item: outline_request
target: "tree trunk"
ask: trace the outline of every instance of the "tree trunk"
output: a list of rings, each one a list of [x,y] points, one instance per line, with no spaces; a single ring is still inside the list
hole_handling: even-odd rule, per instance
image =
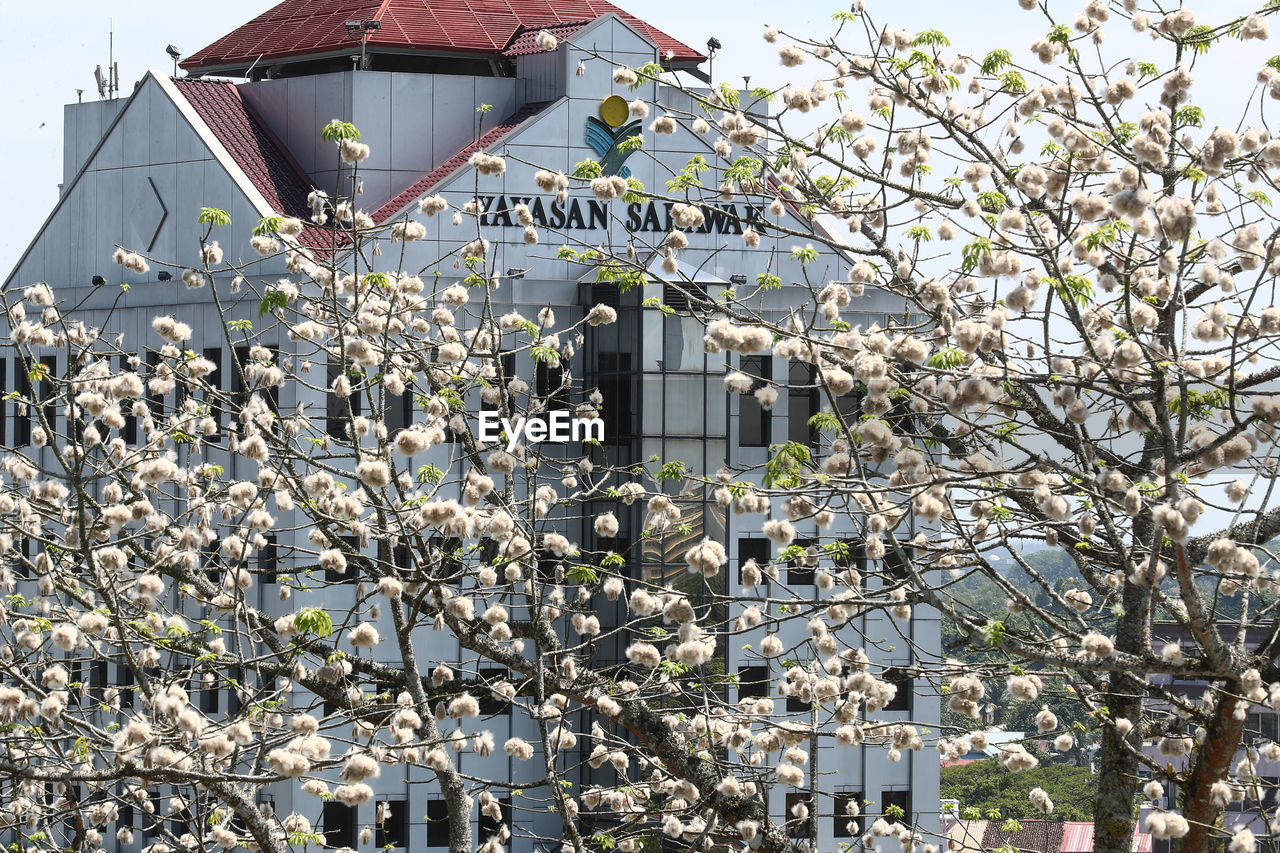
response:
[[[1211,787],[1226,778],[1243,733],[1244,719],[1236,719],[1235,713],[1240,700],[1227,693],[1217,706],[1185,791],[1182,803],[1182,813],[1190,824],[1190,830],[1175,849],[1183,853],[1206,853],[1210,848],[1210,842],[1213,837],[1212,827],[1216,824],[1221,810],[1211,799]]]
[[[1103,727],[1102,747],[1098,755],[1099,765],[1098,790],[1095,809],[1095,853],[1131,853],[1135,822],[1135,804],[1139,767],[1135,750],[1140,749],[1142,693],[1138,691],[1139,683],[1123,673],[1113,673],[1109,680],[1106,703],[1114,719],[1125,718],[1134,724],[1132,729],[1124,738],[1111,724]]]

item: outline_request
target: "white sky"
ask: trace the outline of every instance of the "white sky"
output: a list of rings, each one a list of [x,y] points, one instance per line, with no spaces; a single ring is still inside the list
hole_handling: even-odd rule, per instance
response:
[[[115,51],[124,96],[148,68],[173,69],[164,47],[171,42],[188,55],[269,8],[272,0],[222,0],[212,3],[136,0],[111,2],[61,0],[47,7],[47,15],[31,14],[10,21],[0,31],[0,114],[7,116],[5,186],[14,202],[0,205],[0,280],[4,279],[56,201],[62,161],[62,105],[76,100],[75,88],[84,88],[86,100],[97,97],[92,71],[96,63],[106,66],[109,23],[115,24]],[[789,0],[765,5],[728,0],[619,0],[616,4],[690,45],[703,50],[709,36],[716,36],[725,47],[714,61],[714,77],[740,86],[743,74],[752,74],[752,85],[777,85],[788,81],[774,48],[759,37],[764,23],[803,36],[828,34],[837,3],[832,0]],[[1048,28],[1041,14],[1021,11],[1013,0],[917,0],[871,1],[869,10],[878,24],[911,29],[939,28],[957,47],[978,58],[997,45],[1020,53]],[[1211,51],[1215,74],[1198,74],[1193,100],[1205,107],[1212,123],[1235,125],[1239,115],[1216,117],[1210,108],[1224,100],[1242,102],[1253,84],[1253,73],[1267,56],[1280,52],[1280,31],[1267,45],[1227,43]],[[1108,54],[1124,49],[1141,51],[1149,42],[1126,35],[1127,23],[1113,21],[1108,28]],[[1224,16],[1227,10],[1253,8],[1235,0],[1200,5]],[[1054,1],[1055,13],[1069,21],[1084,3]],[[811,83],[802,66],[795,79]]]

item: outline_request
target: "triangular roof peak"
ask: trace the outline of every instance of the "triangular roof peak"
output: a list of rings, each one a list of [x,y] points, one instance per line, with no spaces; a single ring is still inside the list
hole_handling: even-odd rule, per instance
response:
[[[693,67],[706,59],[701,53],[604,0],[307,0],[286,0],[185,59],[180,66],[193,74],[246,72],[252,66],[350,54],[360,51],[362,33],[348,30],[347,21],[377,22],[377,29],[368,29],[363,33],[368,51],[374,52],[502,56],[529,29],[586,23],[612,13],[659,46],[659,55],[675,67]]]

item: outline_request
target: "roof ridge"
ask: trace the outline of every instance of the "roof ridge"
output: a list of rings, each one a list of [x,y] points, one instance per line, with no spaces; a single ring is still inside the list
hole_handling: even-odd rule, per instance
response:
[[[243,70],[255,61],[272,62],[298,60],[304,57],[334,55],[359,43],[343,26],[347,18],[376,19],[383,23],[383,28],[366,36],[370,46],[433,53],[499,55],[521,29],[568,23],[563,17],[589,23],[611,13],[658,46],[661,55],[673,54],[678,64],[699,63],[706,59],[702,53],[607,0],[507,0],[369,0],[285,0],[180,61],[180,67],[194,71]]]

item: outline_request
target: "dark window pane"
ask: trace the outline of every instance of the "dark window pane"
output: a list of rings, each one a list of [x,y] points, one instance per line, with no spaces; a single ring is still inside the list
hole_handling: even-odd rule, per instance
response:
[[[852,801],[860,810],[863,802],[863,795],[861,791],[837,791],[834,795],[833,822],[833,836],[839,838],[847,838],[855,836],[849,830],[849,822],[856,819],[848,813],[848,806]]]
[[[762,406],[753,393],[739,395],[739,445],[743,447],[768,447],[772,440],[772,414]],[[757,387],[764,387],[772,377],[772,356],[748,356],[741,359],[740,372],[762,381],[757,383]]]
[[[882,791],[881,800],[881,813],[886,819],[895,820],[906,825],[910,825],[912,821],[911,796],[910,791],[902,790],[895,790],[891,791]],[[901,810],[901,815],[892,815],[894,807]]]
[[[389,800],[381,802],[379,806],[385,808],[385,817],[377,823],[375,835],[375,843],[377,848],[392,847],[407,847],[409,834],[408,805],[405,800]]]
[[[214,370],[210,375],[205,377],[205,381],[211,390],[204,394],[204,401],[209,409],[209,415],[218,425],[220,431],[223,424],[223,406],[216,392],[224,389],[225,379],[223,375],[222,349],[218,347],[212,347],[203,349],[203,357],[214,364]]]
[[[427,824],[427,839],[426,843],[428,847],[449,847],[449,822],[447,804],[443,799],[434,799],[427,802],[426,818]]]
[[[501,824],[490,816],[482,812],[479,819],[479,831],[478,836],[481,841],[486,841],[491,837],[499,834],[502,824],[510,828],[511,822],[511,798],[501,798],[498,802],[500,812],[502,817]]]
[[[816,385],[816,367],[806,362],[791,361],[788,370],[788,441],[808,445],[815,444],[818,432],[810,427],[808,421],[818,410],[819,394]]]
[[[884,711],[910,711],[912,706],[912,681],[906,670],[900,667],[887,667],[880,679],[896,686],[897,690],[894,699],[884,706]]]
[[[767,698],[770,691],[769,671],[767,666],[751,666],[738,668],[738,696],[739,700],[746,698]]]
[[[786,566],[786,573],[787,585],[792,587],[804,585],[814,585],[816,578],[816,555],[810,552],[816,547],[816,539],[798,539],[792,544],[805,550],[805,554],[787,561]]]
[[[481,716],[487,716],[506,713],[510,710],[510,704],[503,699],[496,696],[489,690],[481,687],[475,694],[478,700]],[[504,668],[480,668],[477,673],[479,679],[486,684],[492,685],[508,677],[508,670]]]
[[[333,393],[332,389],[335,382],[342,373],[342,363],[332,359],[328,365],[327,381],[329,390],[326,396],[327,431],[330,436],[344,440],[348,434],[346,428],[349,422],[348,405],[352,416],[359,416],[361,412],[361,402],[359,393],[354,392],[344,398]]]
[[[535,388],[537,396],[547,400],[545,408],[549,411],[564,409],[568,408],[568,390],[565,386],[564,365],[559,361],[545,361],[537,360]]]
[[[273,584],[277,582],[278,563],[277,544],[277,539],[275,535],[270,535],[266,537],[266,546],[258,551],[256,555],[257,561],[257,569],[259,577],[259,583]]]
[[[326,845],[333,847],[355,847],[357,843],[357,809],[353,806],[348,806],[340,802],[329,801],[323,804],[322,820],[323,830]]]
[[[131,413],[134,402],[131,398],[121,401],[122,411],[125,416],[125,422],[121,435],[128,444],[132,445],[137,442],[138,428],[138,418]],[[119,373],[131,371],[129,355],[120,355],[117,359],[117,369]]]
[[[814,823],[814,817],[808,794],[803,792],[791,792],[786,794],[786,813],[785,818],[788,836],[794,838],[809,838],[813,835]],[[794,810],[801,805],[807,810],[803,819],[796,817]]]
[[[761,570],[768,564],[771,554],[771,544],[768,539],[760,538],[744,538],[738,540],[738,582],[742,584],[742,568],[749,560],[754,559]]]
[[[14,386],[23,400],[31,400],[33,396],[33,391],[29,376],[29,366],[24,358],[15,358],[13,362],[14,378]],[[20,412],[14,416],[14,442],[16,446],[25,446],[30,444],[31,438],[31,420],[33,414],[29,406],[24,414]]]
[[[907,566],[902,555],[899,554],[899,550],[894,548],[891,543],[886,543],[885,555],[883,561],[886,577],[898,580],[906,580],[908,576]],[[901,550],[905,553],[907,559],[911,559],[911,551],[906,545],[900,545]]]
[[[55,398],[55,384],[54,380],[57,376],[57,363],[56,356],[48,355],[40,357],[40,363],[43,367],[42,377],[36,390],[40,400],[46,401],[42,407],[42,415],[50,434],[48,440],[52,445],[57,428],[57,417],[58,407]]]
[[[164,395],[151,391],[148,384],[146,396],[147,405],[152,418],[160,418],[164,413]],[[148,351],[146,355],[147,372],[143,383],[148,383],[157,373],[162,360],[160,353],[156,351]]]
[[[597,355],[597,386],[603,399],[600,416],[604,424],[605,440],[610,443],[624,443],[630,439],[633,432],[631,424],[632,402],[632,362],[630,353],[603,352]]]

